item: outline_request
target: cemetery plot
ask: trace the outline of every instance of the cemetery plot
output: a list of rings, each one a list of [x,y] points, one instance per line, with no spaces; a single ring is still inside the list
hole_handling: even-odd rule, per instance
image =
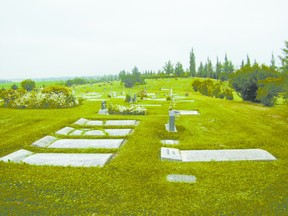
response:
[[[109,149],[118,148],[123,144],[124,140],[125,139],[62,139],[56,141],[52,144],[47,147],[50,148],[69,148],[67,149],[74,148],[102,148]]]
[[[99,154],[101,153],[93,154],[95,153],[88,154],[54,153],[39,153],[33,154],[35,153],[25,150],[21,149],[4,157],[0,158],[0,161],[9,162],[13,162],[17,163],[22,162],[33,165],[42,165],[61,166],[84,167],[102,167],[113,157],[113,153],[105,154]]]
[[[161,159],[164,160],[178,161],[187,162],[198,162],[221,161],[242,161],[251,160],[255,161],[262,160],[277,160],[273,155],[266,151],[261,149],[240,149],[218,150],[180,150],[172,148],[167,148],[161,147]]]

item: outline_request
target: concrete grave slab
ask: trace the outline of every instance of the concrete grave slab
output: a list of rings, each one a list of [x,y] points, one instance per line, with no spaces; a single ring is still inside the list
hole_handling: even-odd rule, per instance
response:
[[[72,136],[81,136],[83,132],[82,130],[74,130],[73,132],[68,135]]]
[[[124,139],[62,139],[56,141],[47,148],[64,148],[68,149],[73,148],[80,148],[78,149],[85,148],[106,148],[104,149],[118,148],[121,146],[124,141]]]
[[[22,161],[29,164],[34,165],[41,165],[62,166],[83,167],[95,167],[97,166],[102,167],[106,164],[108,160],[112,158],[113,154],[78,154],[58,153],[38,153],[24,159]]]
[[[86,131],[84,134],[84,135],[89,136],[105,136],[105,133],[103,131],[99,130],[88,130],[90,131]]]
[[[181,155],[179,149],[172,148],[168,148],[162,147],[161,150],[161,160],[179,161],[182,161]]]
[[[179,144],[179,141],[177,140],[161,140],[161,143],[164,144],[171,145],[175,145]]]
[[[46,136],[36,141],[31,145],[34,146],[45,148],[46,147],[56,140],[57,140],[57,138],[53,136]]]
[[[174,174],[170,174],[169,176],[168,174],[166,180],[170,182],[188,183],[195,183],[197,178],[195,176],[191,175],[186,175]]]
[[[107,126],[135,126],[137,123],[137,121],[135,120],[107,120],[105,124]]]
[[[67,135],[72,131],[75,129],[70,127],[66,127],[64,128],[63,128],[57,131],[56,134],[61,135]]]
[[[276,160],[276,158],[268,152],[264,150],[260,149],[230,149],[228,150],[186,150],[180,151],[182,157],[182,161],[185,162],[198,162],[217,161],[230,161],[261,160]]]
[[[0,157],[0,161],[9,162],[9,161],[14,162],[19,162],[25,158],[32,155],[33,153],[33,152],[26,150],[22,149],[20,150],[19,150],[3,157],[1,159]]]
[[[73,124],[81,125],[85,125],[89,120],[82,118],[80,119]]]
[[[183,115],[199,115],[199,112],[198,111],[190,110],[175,110],[178,114]]]
[[[104,130],[107,134],[108,133],[109,136],[126,136],[132,132],[132,129],[106,129]]]
[[[103,121],[97,120],[89,120],[86,124],[86,125],[93,126],[102,126],[103,125]]]

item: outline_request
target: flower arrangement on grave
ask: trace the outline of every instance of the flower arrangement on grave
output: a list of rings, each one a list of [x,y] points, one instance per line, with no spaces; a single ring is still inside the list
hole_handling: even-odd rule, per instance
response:
[[[131,115],[146,115],[147,111],[147,109],[141,106],[132,105],[128,106],[126,106],[115,104],[108,104],[108,113],[111,114]]]

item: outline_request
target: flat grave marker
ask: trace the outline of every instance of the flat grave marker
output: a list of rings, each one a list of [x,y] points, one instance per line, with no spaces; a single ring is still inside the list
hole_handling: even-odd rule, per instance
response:
[[[228,150],[186,150],[180,151],[181,153],[183,163],[184,162],[197,162],[202,161],[200,162],[215,161],[242,161],[251,160],[255,161],[262,160],[276,160],[276,159],[273,155],[266,151],[261,149],[230,149]]]
[[[0,161],[7,162],[19,162],[23,160],[25,158],[32,155],[34,153],[32,152],[27,150],[21,149],[17,151],[5,156],[1,158],[0,157]]]
[[[103,148],[107,149],[118,148],[121,146],[124,141],[124,139],[62,139],[56,141],[47,148],[64,148],[69,149],[73,148],[77,149],[88,148]]]
[[[132,129],[105,129],[104,131],[110,136],[125,136],[129,135],[132,131]]]
[[[197,178],[196,177],[192,175],[188,175],[174,174],[169,174],[168,176],[167,174],[166,180],[170,182],[185,183],[196,183]]]
[[[167,148],[161,147],[161,159],[164,160],[178,161],[187,162],[199,162],[222,161],[247,161],[249,160],[256,161],[277,160],[273,155],[266,151],[261,149],[239,149],[217,150],[181,150],[173,148]]]
[[[83,167],[102,167],[112,158],[113,154],[109,153],[110,154],[99,154],[101,153],[96,154],[92,153],[88,154],[83,154],[63,153],[36,153],[31,156],[27,157],[21,161],[31,165],[43,165],[58,166],[62,166]]]
[[[161,140],[162,145],[163,144],[172,145],[178,145],[179,143],[179,141],[177,140]]]
[[[84,135],[87,136],[105,136],[105,133],[103,131],[99,130],[89,130],[85,132]]]
[[[56,132],[56,134],[61,135],[67,135],[72,131],[76,129],[69,127],[65,127],[61,129]]]
[[[107,120],[105,124],[105,126],[135,126],[137,123],[137,121],[135,120]]]
[[[36,141],[31,145],[34,146],[35,146],[44,148],[48,146],[53,142],[56,140],[57,140],[57,138],[52,136],[46,136]]]

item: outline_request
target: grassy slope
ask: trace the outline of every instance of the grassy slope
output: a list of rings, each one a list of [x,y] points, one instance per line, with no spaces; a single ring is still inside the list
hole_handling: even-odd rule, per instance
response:
[[[176,119],[177,133],[169,133],[165,131],[164,126],[168,119],[167,114],[169,102],[146,101],[138,103],[164,104],[160,107],[148,107],[149,114],[145,116],[100,116],[95,114],[100,107],[100,102],[92,102],[86,101],[83,106],[69,109],[51,110],[15,110],[0,108],[0,144],[1,148],[0,157],[22,148],[37,152],[61,152],[61,150],[48,150],[35,148],[30,146],[32,142],[48,134],[52,135],[55,131],[74,122],[81,117],[97,119],[107,118],[112,119],[137,119],[141,121],[124,146],[119,150],[116,158],[103,168],[83,168],[36,166],[31,166],[23,164],[14,164],[0,163],[0,214],[43,214],[51,215],[56,214],[143,215],[147,214],[164,215],[276,215],[288,214],[288,177],[287,139],[288,119],[287,106],[277,106],[270,108],[248,103],[221,100],[206,97],[191,92],[190,87],[191,79],[169,80],[148,80],[147,89],[152,92],[158,91],[160,95],[165,94],[158,89],[173,86],[174,91],[180,95],[190,91],[190,98],[196,99],[194,103],[184,102],[177,102],[176,109],[196,109],[200,111],[201,116],[181,116]],[[271,162],[220,162],[194,163],[160,162],[160,139],[180,139],[180,149],[206,149],[261,148],[267,150],[279,160]],[[177,184],[165,182],[166,175],[171,173],[188,174],[197,176],[197,184]],[[97,91],[105,91],[104,96],[111,91],[124,91],[118,83],[111,86],[101,86],[97,85],[79,87],[78,92]],[[123,103],[122,100],[112,99],[112,103]],[[139,91],[142,87],[137,87],[130,93]],[[91,149],[80,152],[99,152]]]

